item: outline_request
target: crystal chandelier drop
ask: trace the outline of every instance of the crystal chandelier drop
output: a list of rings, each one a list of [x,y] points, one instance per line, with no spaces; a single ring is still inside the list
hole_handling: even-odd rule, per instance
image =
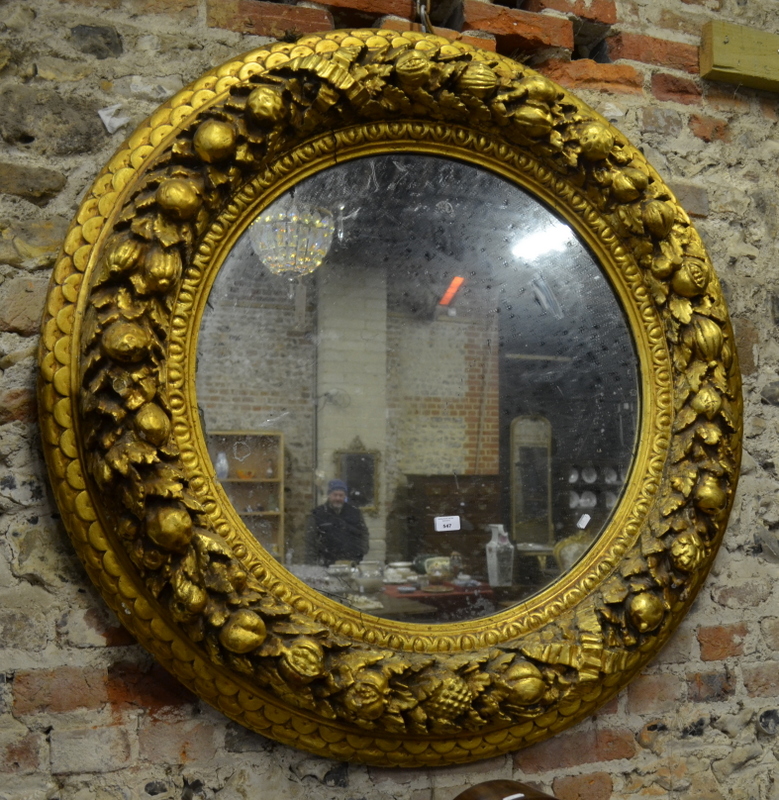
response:
[[[273,274],[285,274],[292,278],[312,273],[320,266],[330,247],[334,231],[334,216],[326,209],[302,206],[293,201],[284,208],[275,202],[250,225],[248,230],[250,241],[257,256]]]

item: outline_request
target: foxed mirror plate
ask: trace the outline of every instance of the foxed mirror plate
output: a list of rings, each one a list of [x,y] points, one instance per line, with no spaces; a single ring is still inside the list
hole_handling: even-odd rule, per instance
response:
[[[560,87],[510,59],[431,35],[368,30],[331,32],[258,49],[211,71],[166,103],[128,139],[97,178],[70,228],[55,270],[43,322],[39,389],[42,437],[53,488],[70,535],[93,581],[130,631],[181,681],[233,719],[270,737],[327,757],[398,766],[430,766],[486,758],[542,740],[586,717],[626,685],[671,635],[702,585],[725,529],[740,464],[741,398],[733,335],[717,278],[690,219],[643,156],[601,117]],[[374,507],[362,515],[368,534],[359,558],[328,564],[315,547],[306,555],[308,515],[324,502],[339,452],[372,454]],[[330,245],[311,273],[294,279],[262,272],[275,258],[246,244],[252,224],[287,204],[293,194],[331,216]],[[417,575],[401,614],[374,603]],[[444,606],[444,597],[478,588],[485,602]],[[461,574],[477,585],[454,587]],[[410,596],[426,587],[431,602]]]
[[[259,215],[278,221],[294,201],[296,212],[322,208],[329,216],[328,246],[321,265],[306,278],[273,273],[262,261],[277,259],[276,242],[253,244],[249,227],[226,257],[208,297],[198,341],[197,397],[206,433],[225,430],[277,431],[283,437],[286,468],[283,484],[247,473],[249,451],[235,452],[236,442],[264,444],[250,434],[215,449],[235,466],[221,482],[247,527],[290,571],[326,595],[374,615],[417,623],[439,623],[493,614],[554,582],[595,540],[609,519],[632,463],[638,408],[637,361],[626,318],[606,276],[573,229],[526,191],[479,167],[428,155],[395,154],[362,158],[324,170],[302,181]],[[335,562],[353,560],[352,549],[316,548],[312,509],[326,499],[334,455],[356,438],[381,456],[365,470],[384,488],[374,516],[364,516],[371,537],[364,561],[377,564],[386,583],[375,582],[366,593],[359,562],[350,571]],[[503,524],[513,548],[511,576],[499,586],[490,585],[487,560],[490,524]],[[515,419],[533,426],[535,416],[549,426],[548,449],[526,436],[511,448]],[[444,574],[428,575],[423,561],[435,557]],[[279,522],[279,491],[284,493],[284,522]],[[349,483],[359,486],[362,475],[356,468]]]

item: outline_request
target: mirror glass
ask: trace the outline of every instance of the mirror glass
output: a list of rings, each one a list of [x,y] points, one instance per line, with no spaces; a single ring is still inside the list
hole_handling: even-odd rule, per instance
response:
[[[623,490],[633,457],[639,409],[638,363],[626,318],[603,270],[572,228],[530,193],[486,169],[436,156],[397,153],[359,158],[322,171],[301,182],[258,215],[226,257],[209,295],[198,340],[197,398],[206,439],[218,481],[249,532],[296,576],[327,596],[377,617],[423,623],[452,622],[496,613],[538,592],[574,565],[603,530]]]

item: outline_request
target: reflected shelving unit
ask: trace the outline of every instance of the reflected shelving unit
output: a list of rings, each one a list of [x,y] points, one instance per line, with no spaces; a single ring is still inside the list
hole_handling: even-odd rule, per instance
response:
[[[207,437],[209,454],[215,467],[217,477],[228,498],[246,527],[265,549],[279,560],[283,560],[285,548],[284,523],[284,457],[283,436],[281,432],[229,430],[210,432]]]
[[[578,528],[586,528],[597,532],[607,523],[612,511],[617,504],[626,480],[628,466],[624,463],[605,460],[589,460],[583,463],[572,463],[562,469],[567,476],[568,498],[564,499],[561,492],[560,510],[558,522],[565,535],[569,535]]]
[[[422,555],[450,556],[453,551],[460,553],[463,560],[463,571],[478,577],[486,577],[487,571],[485,545],[489,539],[487,525],[501,522],[496,512],[500,507],[501,477],[497,475],[406,475],[408,503],[406,513],[408,551],[403,555],[411,561]],[[456,515],[459,519],[460,530],[441,532],[435,530],[435,518]]]

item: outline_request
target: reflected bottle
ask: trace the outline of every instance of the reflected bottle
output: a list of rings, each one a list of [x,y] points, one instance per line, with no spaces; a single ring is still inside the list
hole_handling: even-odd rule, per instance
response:
[[[502,524],[493,524],[488,526],[492,537],[486,546],[486,551],[489,585],[495,587],[512,585],[514,549]]]

